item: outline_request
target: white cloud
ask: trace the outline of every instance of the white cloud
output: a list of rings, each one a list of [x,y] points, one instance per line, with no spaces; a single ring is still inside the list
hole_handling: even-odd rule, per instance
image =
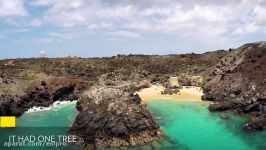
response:
[[[28,14],[25,8],[24,7],[23,2],[24,4],[24,0],[1,0],[0,3],[0,16],[4,17],[11,16],[27,16]]]
[[[29,25],[32,26],[38,27],[42,25],[42,20],[38,19],[34,19],[30,21]]]
[[[141,37],[141,35],[137,33],[129,31],[124,31],[120,30],[122,31],[116,31],[110,32],[107,34],[115,37],[121,37],[124,38],[122,37],[127,38],[137,38]]]
[[[93,24],[88,25],[88,29],[111,29],[112,25],[112,23],[105,22],[101,22],[103,23]]]
[[[36,7],[45,6],[49,8],[36,17],[30,17],[30,19],[22,22],[12,19],[6,19],[11,24],[21,26],[34,26],[38,27],[44,25],[50,25],[62,28],[73,28],[80,27],[84,30],[103,30],[104,34],[108,34],[110,39],[115,38],[138,38],[146,33],[150,33],[170,34],[184,38],[196,40],[208,43],[218,41],[229,41],[233,38],[245,35],[260,33],[266,34],[266,6],[264,0],[225,0],[221,1],[207,0],[198,1],[196,0],[182,0],[178,1],[174,0],[137,0],[131,1],[117,0],[115,1],[103,0],[31,0],[27,1],[21,0],[0,0],[0,8],[4,7],[7,11],[5,16],[12,15],[19,15],[24,16],[28,14],[23,5],[23,2],[29,2],[31,7]],[[63,39],[69,39],[77,37],[63,33],[64,35],[54,33],[49,35],[55,37]],[[0,16],[5,14],[1,10]],[[13,5],[6,5],[11,2]],[[17,9],[10,9],[15,6]],[[36,12],[30,12],[34,14]]]
[[[129,39],[123,38],[114,38],[110,37],[112,38],[108,37],[110,38],[105,38],[106,41],[115,41],[119,42],[123,41],[127,41]]]
[[[252,14],[252,19],[250,18],[248,18],[243,26],[239,26],[239,27],[235,29],[234,34],[237,35],[246,35],[250,34],[259,33],[265,34],[266,32],[266,7],[262,5],[258,5],[254,7]]]
[[[80,35],[72,33],[66,33],[54,32],[50,32],[46,34],[48,37],[58,38],[64,40],[69,40],[79,37]]]
[[[54,0],[33,0],[31,3],[32,5],[37,6],[45,6],[54,4],[56,1]]]

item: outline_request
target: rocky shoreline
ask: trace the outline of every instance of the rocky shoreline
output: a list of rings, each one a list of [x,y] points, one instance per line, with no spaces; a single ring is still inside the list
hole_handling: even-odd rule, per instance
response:
[[[237,114],[247,114],[252,118],[244,126],[245,129],[250,130],[261,130],[266,129],[266,46],[265,42],[258,42],[244,45],[236,49],[230,51],[228,55],[224,56],[221,60],[212,71],[210,75],[207,77],[203,87],[204,93],[202,99],[207,100],[215,102],[209,106],[209,111],[233,111]]]
[[[13,60],[14,64],[10,65],[5,65],[11,60],[0,60],[0,115],[12,115],[19,116],[33,106],[45,107],[51,105],[54,101],[71,100],[78,100],[76,107],[79,113],[69,130],[69,134],[73,134],[81,138],[86,142],[81,145],[85,149],[94,149],[96,144],[106,147],[115,147],[141,145],[152,142],[164,134],[145,105],[136,93],[138,90],[149,87],[151,83],[159,83],[165,86],[172,91],[165,91],[172,93],[177,92],[167,86],[169,83],[169,77],[176,76],[180,85],[193,85],[202,87],[204,94],[202,99],[214,102],[209,107],[209,111],[233,111],[239,114],[247,114],[251,116],[251,120],[244,125],[244,128],[251,130],[262,130],[266,128],[266,69],[266,47],[265,43],[252,43],[227,51],[222,50],[200,54],[170,55],[162,56],[130,55],[126,56],[122,55],[108,58],[66,58],[50,59],[46,58],[36,59],[19,59]],[[203,78],[203,82],[195,82],[198,77]]]
[[[75,100],[78,98],[77,95],[80,91],[83,88],[85,88],[84,84],[82,88],[77,86],[81,86],[82,83],[77,81],[70,78],[57,77],[55,78],[49,79],[49,81],[41,80],[43,81],[38,82],[39,80],[35,81],[32,85],[31,87],[26,89],[24,94],[22,95],[16,95],[14,96],[6,94],[0,96],[0,115],[5,116],[20,116],[26,111],[30,108],[34,106],[39,107],[47,107],[56,101],[71,100]]]

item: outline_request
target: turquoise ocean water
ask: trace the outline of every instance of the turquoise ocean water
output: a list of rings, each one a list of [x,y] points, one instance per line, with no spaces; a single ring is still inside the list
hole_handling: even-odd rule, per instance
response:
[[[0,128],[0,150],[42,150],[42,149],[46,150],[50,150],[54,149],[59,150],[71,149],[72,150],[79,149],[78,145],[58,145],[57,147],[53,146],[44,146],[44,147],[36,145],[34,146],[13,146],[7,147],[4,143],[9,141],[9,137],[12,135],[23,137],[28,137],[33,136],[37,138],[39,137],[41,138],[35,141],[41,141],[44,140],[49,141],[49,139],[43,139],[46,137],[55,136],[57,140],[59,138],[56,136],[62,136],[67,135],[67,131],[74,120],[78,112],[75,107],[76,103],[74,100],[73,102],[65,103],[64,102],[60,104],[44,110],[36,112],[26,112],[20,117],[16,119],[16,128]],[[36,142],[34,142],[34,144],[39,144]]]
[[[20,117],[17,120],[17,127],[68,127],[71,125],[75,118],[78,113],[75,106],[76,106],[76,101],[71,101],[73,102],[63,103],[62,103],[58,105],[47,110],[36,112],[25,113]]]
[[[160,139],[152,143],[139,147],[133,147],[129,149],[142,149],[146,150],[150,149],[173,150],[173,149],[182,150],[266,150],[266,132],[250,132],[244,131],[241,127],[246,120],[246,118],[233,115],[232,113],[226,113],[229,117],[229,119],[223,119],[220,117],[220,113],[210,113],[207,108],[208,104],[200,102],[187,101],[171,100],[164,99],[166,100],[154,100],[148,101],[148,107],[151,111],[158,122],[161,126],[162,130],[166,133],[166,137]],[[75,108],[75,102],[64,104],[51,109],[39,112],[26,113],[17,119],[17,125],[18,127],[10,129],[0,129],[0,139],[1,143],[8,139],[2,138],[8,135],[16,134],[21,135],[27,135],[28,133],[52,135],[55,134],[66,135],[68,128],[71,124],[78,113]],[[10,149],[41,149],[34,147],[16,147],[14,148],[7,148]],[[55,148],[58,149],[79,149],[77,145],[70,147],[63,147]],[[43,149],[55,149],[52,147],[42,148]],[[0,147],[1,150],[7,149],[4,147]]]
[[[220,113],[212,113],[208,111],[208,104],[200,102],[187,101],[171,100],[152,100],[147,103],[149,108],[160,123],[161,127],[170,138],[172,140],[183,147],[178,149],[199,150],[266,150],[266,132],[248,132],[242,129],[242,126],[245,122],[247,118],[236,116],[231,113],[226,113],[229,117],[229,119],[223,119],[220,117]]]

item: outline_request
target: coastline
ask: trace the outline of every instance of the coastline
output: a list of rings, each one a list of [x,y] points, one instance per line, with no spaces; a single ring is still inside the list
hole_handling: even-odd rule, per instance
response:
[[[160,99],[180,100],[198,101],[202,101],[201,98],[202,94],[203,96],[203,92],[201,88],[202,87],[188,86],[183,86],[177,94],[161,94],[161,90],[162,92],[165,88],[166,87],[153,85],[149,88],[146,88],[141,90],[138,92],[137,93],[142,100],[143,101],[145,102],[146,101]]]

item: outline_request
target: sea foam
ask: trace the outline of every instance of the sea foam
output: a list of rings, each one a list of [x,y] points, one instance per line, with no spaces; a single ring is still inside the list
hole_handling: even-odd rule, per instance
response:
[[[54,110],[56,111],[60,109],[69,104],[76,103],[76,101],[56,101],[48,107],[38,107],[34,106],[27,110],[25,113],[31,113],[45,111]]]

